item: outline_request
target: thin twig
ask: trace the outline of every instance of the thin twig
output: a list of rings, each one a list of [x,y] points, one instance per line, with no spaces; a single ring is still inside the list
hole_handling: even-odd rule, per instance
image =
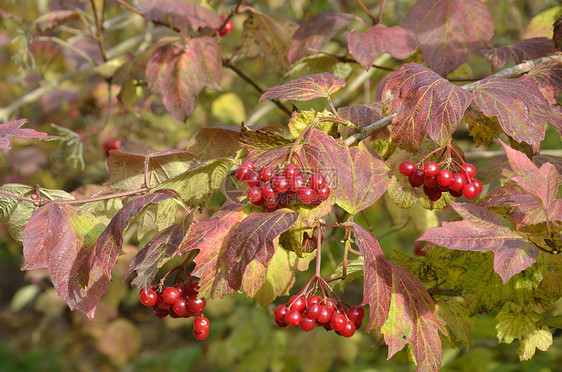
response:
[[[476,151],[474,152],[470,152],[464,153],[464,160],[474,159],[487,158],[492,158],[500,156],[505,155],[505,151],[482,151],[478,152]],[[541,150],[539,154],[535,155],[536,156],[542,155],[553,156],[562,156],[562,150],[550,149]]]
[[[378,23],[379,21],[370,11],[363,3],[361,0],[356,0],[356,2],[359,6],[367,15],[372,21],[372,23],[373,25]]]
[[[90,2],[92,6],[93,10],[96,28],[96,38],[98,42],[100,50],[101,55],[104,62],[106,62],[107,58],[105,46],[102,31],[101,17],[99,16],[96,4],[96,0],[91,0]],[[103,3],[102,6],[102,10],[103,12],[104,5]]]
[[[111,194],[103,195],[96,197],[84,198],[80,199],[68,200],[60,200],[52,201],[58,204],[83,204],[91,202],[95,202],[105,200],[128,196],[146,192],[149,191],[147,187],[144,187],[134,190],[119,192]]]
[[[127,3],[123,0],[116,0],[116,2],[120,4],[122,6],[130,11],[140,15],[142,15],[142,13],[137,9],[131,5]]]

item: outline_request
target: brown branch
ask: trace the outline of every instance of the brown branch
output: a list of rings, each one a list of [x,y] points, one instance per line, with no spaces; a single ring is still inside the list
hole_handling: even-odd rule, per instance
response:
[[[80,199],[70,200],[64,200],[48,201],[51,202],[55,202],[58,204],[82,204],[99,201],[128,196],[146,192],[150,189],[143,187],[135,190],[119,192],[111,194],[103,195],[99,196]]]
[[[370,11],[364,4],[361,0],[356,0],[356,2],[359,6],[367,15],[371,20],[373,25],[377,24],[379,21]],[[381,6],[382,8],[382,5]]]
[[[105,63],[107,60],[107,58],[105,46],[102,32],[101,17],[99,16],[95,0],[90,0],[93,10],[95,20],[96,30],[96,38],[98,42],[100,48],[100,52],[103,60]],[[102,12],[104,7],[102,4]]]
[[[123,0],[116,0],[116,2],[125,8],[132,12],[137,14],[142,15],[142,13],[137,9],[133,6],[127,3]]]

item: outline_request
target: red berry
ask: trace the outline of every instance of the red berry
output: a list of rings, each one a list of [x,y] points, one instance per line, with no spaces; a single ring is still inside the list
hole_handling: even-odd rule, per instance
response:
[[[288,324],[283,320],[284,321],[280,321],[276,319],[275,318],[275,322],[278,327],[283,328],[288,326]]]
[[[298,190],[298,197],[302,203],[309,204],[311,204],[315,195],[315,193],[313,189],[309,188],[305,188]]]
[[[36,200],[40,199],[39,198],[39,195],[34,193],[35,194],[31,194],[31,199]]]
[[[306,187],[306,181],[303,176],[299,174],[289,181],[289,189],[292,191],[298,191]]]
[[[276,193],[275,192],[272,188],[272,187],[270,183],[266,183],[261,187],[261,191],[262,197],[264,200],[271,200],[269,201],[275,200]]]
[[[233,31],[234,27],[234,26],[231,19],[229,19],[222,29],[219,30],[219,34],[220,36],[224,36],[229,33]],[[223,21],[227,18],[223,16],[222,15]]]
[[[285,174],[283,175],[289,179],[292,179],[296,177],[296,176],[300,174],[300,171],[298,166],[294,164],[290,163],[285,166],[283,174]]]
[[[198,282],[192,282],[186,287],[186,291],[185,293],[187,297],[191,297],[198,294],[198,290],[200,289],[200,286]]]
[[[462,192],[462,190],[467,181],[467,180],[464,174],[460,173],[454,173],[452,177],[452,180],[450,186],[449,184],[450,189],[455,191]]]
[[[471,183],[476,186],[477,194],[478,196],[482,191],[482,183],[478,180],[473,178]]]
[[[193,326],[193,331],[198,333],[207,332],[209,331],[210,323],[209,321],[206,317],[202,316],[201,317],[197,317],[194,321]]]
[[[442,190],[444,189],[442,188],[448,189],[452,181],[452,175],[453,175],[451,171],[447,169],[444,169],[439,172],[437,177],[438,187]]]
[[[244,167],[240,166],[237,170],[236,172],[236,176],[239,181],[243,181],[251,170],[249,167]]]
[[[119,140],[112,140],[105,142],[102,146],[106,157],[110,156],[109,155],[111,150],[116,150],[120,148],[121,146],[121,141]]]
[[[299,324],[300,328],[306,332],[312,331],[316,325],[316,320],[305,315],[306,316],[303,316]]]
[[[359,306],[353,306],[348,310],[347,315],[348,319],[355,323],[360,323],[363,319],[365,313],[363,308]]]
[[[307,298],[307,306],[309,306],[313,304],[318,304],[322,302],[322,297],[321,297],[317,295],[314,295]]]
[[[163,301],[164,301],[169,304],[173,304],[180,298],[181,294],[179,290],[177,288],[173,287],[167,287],[162,293],[161,298],[162,296]]]
[[[246,176],[242,181],[248,185],[248,187],[258,186],[260,182],[260,177],[259,173],[253,170],[250,170]]]
[[[154,290],[150,288],[148,290],[140,289],[140,301],[144,306],[148,306],[148,307],[152,306],[156,304],[158,300],[158,296]]]
[[[468,177],[466,178],[472,179],[476,174],[476,169],[473,164],[467,163],[466,163],[461,166],[461,168],[467,173],[464,175],[468,175]]]
[[[254,170],[255,167],[254,166],[253,162],[249,161],[246,160],[241,163],[240,167],[246,167],[250,169],[250,170]]]
[[[462,193],[462,189],[461,191],[458,191],[450,189],[449,191],[448,189],[449,194],[454,197],[459,197],[463,195]]]
[[[158,298],[157,303],[155,306],[160,307],[158,308],[163,309],[167,310],[170,309],[173,305],[173,303],[170,303],[166,302],[162,296],[161,294]]]
[[[247,196],[250,201],[256,203],[254,202],[258,202],[262,198],[262,194],[260,188],[257,186],[254,186],[250,187],[247,193]]]
[[[479,194],[477,189],[476,185],[475,185],[471,183],[468,183],[464,185],[462,192],[465,197],[466,198],[470,200],[473,199]]]
[[[437,176],[437,175],[439,172],[439,167],[437,163],[433,162],[429,162],[424,164],[424,172],[425,176],[430,177]]]
[[[312,303],[307,306],[306,311],[307,314],[310,318],[315,319],[317,320],[320,314],[321,310],[321,305],[318,303]]]
[[[332,312],[335,311],[337,306],[334,300],[333,299],[328,297],[323,300],[323,304]]]
[[[284,208],[288,206],[292,200],[292,196],[285,192],[286,193],[282,193],[278,194],[277,200],[277,204],[278,208]]]
[[[330,320],[330,325],[333,330],[337,331],[341,331],[345,328],[347,320],[344,314],[338,312],[334,312]]]
[[[187,300],[184,298],[179,298],[174,304],[172,308],[175,313],[179,316],[182,317],[188,314]]]
[[[339,332],[340,335],[345,337],[348,338],[354,335],[354,334],[356,330],[356,325],[353,321],[349,320],[347,320],[345,324],[344,329],[340,331]]]
[[[317,197],[319,201],[323,201],[327,200],[330,194],[330,190],[328,186],[324,186],[324,187],[318,190],[317,191]]]
[[[309,187],[310,187],[315,190],[319,190],[323,188],[326,182],[324,177],[320,174],[316,173],[314,175],[313,173],[309,179]]]
[[[191,297],[187,300],[187,305],[189,312],[195,316],[197,316],[201,315],[206,305],[206,301],[205,298],[201,298]]]
[[[329,322],[332,316],[333,311],[329,309],[326,305],[321,305],[320,307],[320,311],[318,315],[318,322],[322,323],[326,323]]]
[[[305,310],[307,302],[305,297],[301,296],[294,295],[290,298],[289,303],[289,308],[292,310],[296,310],[300,312],[302,312]]]
[[[202,340],[208,337],[209,332],[208,330],[203,332],[196,332],[194,329],[193,333],[194,337],[198,340]]]
[[[276,307],[274,311],[274,317],[276,320],[284,322],[285,317],[288,311],[287,306],[285,305],[280,305]]]
[[[278,205],[278,204],[275,197],[273,200],[268,199],[264,199],[263,202],[264,206],[268,209],[272,210],[277,209]]]
[[[301,312],[295,309],[293,309],[288,311],[284,319],[287,324],[294,327],[295,326],[299,325],[300,322],[302,318],[302,316]]]
[[[169,315],[169,310],[160,308],[156,308],[158,309],[154,309],[154,315],[161,319]]]
[[[427,173],[424,177],[424,185],[430,188],[436,188],[438,187],[438,183],[437,176],[433,176],[429,177],[428,178]]]
[[[284,176],[282,175],[278,175],[271,179],[271,186],[274,192],[281,193],[288,191],[289,185],[289,180]]]
[[[424,183],[424,176],[425,174],[423,169],[419,168],[418,168],[414,170],[414,171],[409,177],[409,181],[412,187],[416,188],[420,186]]]
[[[416,168],[415,164],[411,161],[404,161],[406,162],[402,162],[399,167],[399,172],[403,175],[408,177],[414,172]]]
[[[442,191],[437,188],[430,188],[425,185],[423,186],[423,190],[426,195],[431,201],[435,201],[439,200],[442,195]]]
[[[273,167],[269,166],[264,168],[263,169],[260,174],[260,176],[261,180],[265,182],[269,180],[273,175],[275,173],[275,169]]]

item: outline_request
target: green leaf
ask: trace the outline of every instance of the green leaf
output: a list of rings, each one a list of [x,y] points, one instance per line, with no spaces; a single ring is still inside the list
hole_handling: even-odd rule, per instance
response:
[[[467,350],[470,348],[471,342],[470,326],[469,319],[470,319],[467,307],[462,302],[451,300],[441,300],[436,303],[436,312],[445,322],[449,331],[446,340],[448,340],[451,347],[459,348],[461,344],[465,346]]]
[[[240,130],[235,127],[206,127],[208,128],[203,128],[196,132],[187,150],[194,152],[204,161],[219,158],[234,157],[241,147],[238,141]]]

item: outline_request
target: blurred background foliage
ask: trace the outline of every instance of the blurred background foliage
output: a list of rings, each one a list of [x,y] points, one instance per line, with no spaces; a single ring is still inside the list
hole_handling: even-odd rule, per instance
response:
[[[158,319],[138,302],[138,292],[127,284],[114,281],[98,307],[95,321],[90,323],[84,314],[70,311],[54,291],[45,271],[21,272],[21,249],[0,225],[0,371],[299,371],[413,371],[416,367],[409,361],[406,349],[387,361],[387,351],[379,332],[359,332],[349,340],[318,329],[308,333],[293,329],[280,329],[275,326],[272,313],[275,305],[287,302],[288,298],[281,298],[267,309],[241,295],[208,301],[206,315],[211,321],[211,333],[206,341],[196,341],[191,334],[191,319]],[[12,119],[28,118],[28,127],[69,138],[63,141],[40,142],[17,139],[12,141],[13,150],[0,155],[1,184],[14,182],[72,191],[90,184],[102,184],[107,178],[103,145],[113,140],[121,141],[120,150],[138,152],[186,148],[193,134],[200,128],[215,126],[282,124],[286,128],[288,116],[270,102],[258,103],[260,93],[230,69],[223,69],[222,91],[204,90],[194,114],[184,122],[173,119],[163,107],[159,96],[152,95],[141,80],[134,87],[133,101],[123,102],[119,86],[104,78],[113,68],[106,65],[93,69],[83,69],[85,59],[77,54],[77,49],[100,62],[97,44],[90,38],[73,39],[75,30],[84,27],[77,19],[49,35],[72,41],[72,48],[38,37],[30,31],[34,20],[50,10],[78,9],[84,19],[93,24],[91,1],[71,0],[47,0],[29,1],[1,0],[0,7],[0,117],[3,123]],[[373,101],[378,83],[388,72],[372,68],[367,74],[360,66],[341,63],[327,57],[310,57],[296,64],[291,71],[281,74],[271,70],[262,58],[237,58],[244,22],[247,14],[234,16],[234,31],[221,40],[222,53],[264,89],[305,74],[329,70],[348,81],[348,86],[334,98],[337,107]],[[531,361],[519,362],[517,355],[518,343],[499,344],[496,337],[494,313],[475,316],[471,331],[472,345],[469,350],[444,348],[443,371],[562,371],[562,336],[555,334],[554,343],[547,352],[538,352]],[[505,45],[523,38],[552,35],[552,21],[562,14],[562,6],[555,0],[488,0],[495,22],[495,34],[490,46]],[[396,250],[413,254],[415,240],[426,228],[439,225],[440,214],[415,207],[407,211],[398,209],[386,200],[381,200],[356,219],[358,223],[376,227],[375,232],[386,254]],[[355,2],[350,0],[261,0],[247,2],[252,6],[279,17],[301,22],[312,14],[323,11],[347,12],[366,18]],[[140,35],[148,36],[154,28],[112,0],[95,0],[99,7],[104,6],[104,19],[117,25],[104,33],[106,45],[110,49]],[[322,270],[327,277],[337,268],[341,253],[341,233],[328,231],[325,243],[327,254]],[[384,8],[383,23],[389,26],[398,24],[415,0],[388,0]],[[455,136],[468,157],[477,163],[482,161],[479,152],[499,149],[495,145],[475,149],[467,128],[461,127]],[[453,75],[483,77],[493,72],[479,55],[472,55],[468,63]],[[358,304],[362,301],[362,284],[359,279],[348,283],[342,296],[347,303]],[[23,102],[14,110],[8,110],[16,102],[49,82],[55,87],[32,102]],[[204,0],[198,2],[225,15],[235,5],[236,1]],[[123,274],[136,248],[132,240],[115,269]],[[338,54],[345,49],[345,36],[341,33],[323,49]],[[561,148],[560,137],[549,128],[543,148]],[[311,274],[299,271],[293,293],[303,286]],[[383,55],[376,63],[389,67],[399,66],[400,62]],[[298,108],[323,110],[322,103],[298,102]],[[381,0],[365,0],[365,4],[375,15]],[[223,199],[218,196],[205,214],[218,208]],[[552,315],[562,315],[562,304],[557,303]],[[133,50],[126,50],[120,57],[126,60]],[[364,29],[366,25],[356,22],[350,26]],[[138,43],[151,42],[141,38]]]

